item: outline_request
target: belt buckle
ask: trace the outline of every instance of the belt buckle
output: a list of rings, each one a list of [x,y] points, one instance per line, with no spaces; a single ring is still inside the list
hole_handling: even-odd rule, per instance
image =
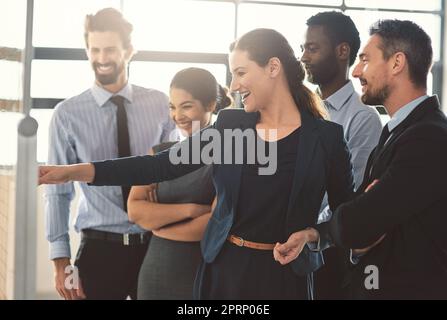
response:
[[[245,243],[245,240],[243,238],[239,237],[234,237],[240,241],[240,244],[237,244],[237,246],[243,247]]]
[[[130,243],[129,239],[129,235],[130,234],[127,233],[123,234],[123,245],[128,246]]]

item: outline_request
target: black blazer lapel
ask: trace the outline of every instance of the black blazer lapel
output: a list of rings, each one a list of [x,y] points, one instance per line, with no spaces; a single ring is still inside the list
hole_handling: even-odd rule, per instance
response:
[[[297,157],[295,167],[295,171],[287,212],[287,217],[294,213],[293,211],[294,205],[301,190],[309,170],[308,169],[313,159],[318,137],[318,132],[315,120],[312,115],[305,111],[301,113],[302,124],[300,130],[300,137],[298,145]]]
[[[234,164],[229,167],[231,171],[227,173],[232,177],[233,184],[231,190],[232,190],[231,195],[231,202],[233,212],[235,212],[238,204],[239,194],[241,182],[242,170],[243,165],[239,164],[240,165]],[[240,128],[243,131],[247,129],[251,129],[255,130],[256,135],[256,124],[258,121],[260,114],[257,112],[253,114],[247,114],[249,116],[240,121],[239,123],[232,128],[234,129]],[[247,150],[246,151],[244,147],[243,153],[244,151],[244,158],[245,158]]]
[[[374,157],[374,163],[377,162],[399,136],[409,127],[414,124],[428,112],[433,111],[440,107],[439,101],[437,95],[430,97],[425,100],[420,104],[408,115],[406,119],[399,124],[393,131],[389,139],[377,156]]]

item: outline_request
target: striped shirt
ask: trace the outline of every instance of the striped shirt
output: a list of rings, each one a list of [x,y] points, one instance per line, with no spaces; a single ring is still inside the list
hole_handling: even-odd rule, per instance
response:
[[[116,117],[116,106],[109,100],[113,94],[95,84],[92,88],[57,105],[50,126],[48,164],[73,164],[114,158],[118,157]],[[151,147],[165,141],[173,140],[176,136],[175,125],[169,117],[168,100],[166,95],[158,91],[127,84],[121,91],[115,94],[124,97],[128,121],[131,155],[146,155]],[[94,187],[80,182],[80,197],[75,226],[77,232],[86,228],[117,233],[139,233],[145,231],[138,226],[129,222],[127,213],[123,209],[123,203],[121,187],[112,186]],[[50,243],[50,259],[65,257],[70,257],[69,228],[69,218],[70,204],[75,194],[73,182],[60,185],[48,185],[45,191],[46,209],[46,228],[47,238]]]

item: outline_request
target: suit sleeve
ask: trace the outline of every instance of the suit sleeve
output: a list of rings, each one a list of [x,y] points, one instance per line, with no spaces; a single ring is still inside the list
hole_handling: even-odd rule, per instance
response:
[[[347,146],[351,156],[351,161],[353,168],[353,174],[355,189],[359,190],[364,178],[365,169],[370,155],[372,151],[377,144],[381,133],[382,127],[379,116],[376,111],[368,111],[370,110],[358,112],[354,117],[348,130]],[[326,194],[323,200],[320,212],[319,219],[320,223],[329,221],[332,215],[332,212],[329,207]]]
[[[354,194],[354,186],[353,171],[350,159],[350,153],[343,137],[343,132],[341,127],[337,127],[337,130],[334,135],[333,146],[330,158],[329,157],[330,167],[327,179],[327,193],[329,206],[332,212],[333,212],[343,203],[351,200]],[[313,227],[320,232],[320,249],[323,250],[332,245],[332,240],[329,231],[329,226],[328,222],[320,224]]]
[[[154,155],[137,156],[94,162],[95,172],[95,177],[91,185],[103,186],[104,185],[124,185],[128,186],[139,185],[145,185],[174,179],[178,177],[183,176],[204,166],[211,163],[204,162],[201,152],[205,146],[214,140],[202,141],[201,136],[210,132],[214,127],[210,126],[177,144],[169,149]]]
[[[116,159],[97,162],[93,162],[95,169],[95,178],[91,185],[126,185],[130,186],[137,185],[144,185],[164,181],[171,180],[187,174],[200,168],[205,165],[212,165],[222,163],[228,147],[223,140],[225,135],[222,133],[227,129],[235,128],[235,124],[248,121],[252,122],[256,114],[248,115],[242,110],[232,109],[224,109],[219,112],[216,122],[211,126],[205,128],[167,150],[159,153],[153,156],[140,156]]]
[[[445,196],[445,183],[447,179],[447,168],[446,133],[440,130],[434,130],[428,127],[415,129],[400,140],[395,148],[395,155],[388,167],[375,186],[369,192],[360,194],[353,200],[342,205],[335,211],[329,227],[332,240],[339,246],[350,248],[364,248],[370,246],[384,234],[391,230],[396,226],[421,213],[431,205]]]
[[[330,169],[327,184],[328,201],[330,209],[334,211],[343,203],[349,200],[353,197],[354,187],[353,168],[351,162],[351,156],[345,140],[344,141],[342,128],[340,127],[335,138],[333,151],[330,164]]]

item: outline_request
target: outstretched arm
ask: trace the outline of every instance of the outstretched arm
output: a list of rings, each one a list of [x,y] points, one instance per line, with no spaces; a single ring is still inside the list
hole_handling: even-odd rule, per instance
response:
[[[212,141],[202,141],[201,136],[205,131],[213,129],[213,127],[208,127],[203,129],[198,133],[167,150],[154,155],[139,156],[72,165],[62,166],[41,166],[39,169],[39,184],[58,184],[73,181],[87,182],[93,185],[119,185],[123,186],[140,185],[147,185],[156,182],[171,180],[196,170],[208,163],[204,163],[201,156],[201,151],[206,145]]]

